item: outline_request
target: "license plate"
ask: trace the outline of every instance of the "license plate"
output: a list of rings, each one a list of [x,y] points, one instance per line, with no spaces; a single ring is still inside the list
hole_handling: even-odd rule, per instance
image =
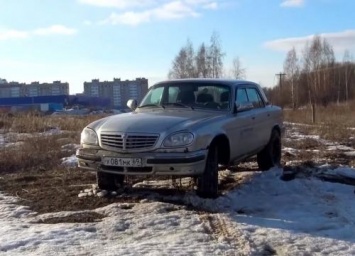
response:
[[[141,167],[142,165],[142,159],[140,158],[123,158],[109,157],[105,157],[102,159],[103,165],[107,166],[122,167]]]

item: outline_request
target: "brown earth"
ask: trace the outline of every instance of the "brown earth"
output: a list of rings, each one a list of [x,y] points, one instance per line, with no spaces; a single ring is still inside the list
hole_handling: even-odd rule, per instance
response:
[[[44,213],[66,211],[79,211],[95,209],[113,203],[131,203],[138,202],[143,199],[150,198],[154,195],[154,200],[170,200],[165,196],[174,195],[179,195],[181,199],[185,193],[193,191],[193,183],[187,186],[180,186],[178,179],[174,188],[165,187],[161,188],[132,188],[133,184],[147,178],[145,177],[131,178],[127,179],[127,185],[123,190],[119,191],[117,196],[107,196],[102,198],[97,196],[90,196],[79,198],[78,195],[82,190],[91,188],[96,182],[95,174],[76,168],[69,168],[58,166],[57,160],[44,168],[39,166],[28,169],[21,169],[17,171],[11,168],[11,172],[0,171],[0,184],[1,192],[18,198],[19,204],[29,206],[31,210],[40,214]],[[327,151],[324,146],[313,140],[307,140],[303,141],[290,141],[284,142],[285,146],[301,150],[296,154],[283,153],[283,165],[290,161],[296,161],[297,166],[301,166],[313,167],[318,164],[327,163],[335,165],[354,165],[353,157],[346,156],[340,152]],[[258,169],[254,158],[249,161],[231,168],[229,172],[221,174],[220,185],[221,194],[225,194],[251,179]],[[65,222],[84,222],[97,221],[103,217],[96,214],[82,213],[74,213],[66,218],[55,218],[48,220],[48,223]],[[49,161],[44,158],[42,159],[34,159],[38,162]],[[237,175],[240,171],[248,175]],[[183,204],[177,200],[172,203]],[[57,153],[58,157],[62,157],[62,153]],[[319,152],[311,151],[319,148]],[[73,151],[66,153],[72,155]],[[60,144],[58,148],[60,152]]]

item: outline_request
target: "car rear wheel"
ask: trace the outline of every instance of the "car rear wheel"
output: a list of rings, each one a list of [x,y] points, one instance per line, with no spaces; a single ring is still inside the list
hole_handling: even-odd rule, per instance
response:
[[[96,176],[97,178],[97,184],[99,188],[99,189],[103,190],[114,191],[123,186],[124,182],[124,175],[116,174],[101,172],[97,172]]]
[[[275,129],[274,129],[271,134],[270,140],[266,146],[262,151],[258,153],[257,158],[257,162],[260,170],[264,171],[268,170],[273,167],[276,166],[280,165],[281,159],[281,137],[279,132]]]
[[[206,163],[205,169],[203,174],[197,178],[197,195],[203,198],[216,198],[218,194],[218,149],[216,146],[212,145],[209,149],[207,158]]]

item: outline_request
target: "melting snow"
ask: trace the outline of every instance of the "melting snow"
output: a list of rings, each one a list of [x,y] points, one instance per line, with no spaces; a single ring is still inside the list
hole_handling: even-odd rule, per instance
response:
[[[239,253],[243,255],[257,255],[271,249],[282,255],[326,254],[333,255],[355,255],[355,220],[354,187],[340,184],[324,182],[314,178],[306,179],[297,179],[287,182],[280,180],[282,169],[274,169],[263,173],[255,173],[254,177],[240,187],[215,200],[202,199],[191,193],[179,198],[187,205],[192,205],[207,212],[201,213],[188,209],[184,206],[158,202],[151,197],[138,203],[124,204],[116,203],[94,211],[106,216],[101,222],[87,223],[37,224],[34,220],[68,215],[68,212],[47,214],[35,216],[25,207],[16,205],[13,198],[0,195],[0,234],[1,238],[0,251],[15,255],[78,255],[233,255]],[[343,167],[331,171],[352,176],[355,170]]]
[[[266,255],[272,252],[278,255],[355,255],[355,198],[353,186],[326,182],[310,177],[305,179],[299,178],[286,182],[281,180],[282,170],[276,168],[266,172],[254,172],[253,177],[235,189],[214,200],[198,198],[194,193],[188,193],[184,196],[164,196],[171,202],[178,200],[179,204],[163,203],[157,199],[157,195],[153,192],[139,203],[124,204],[116,203],[92,211],[106,216],[100,221],[89,223],[74,223],[42,224],[37,221],[70,215],[74,212],[60,212],[37,215],[24,206],[18,205],[15,198],[0,194],[0,254],[13,255],[191,255]],[[309,138],[315,139],[328,146],[328,150],[341,150],[348,154],[354,154],[354,149],[319,139],[319,136],[308,136],[293,132],[289,136],[295,140]],[[329,174],[355,179],[355,169],[347,167],[332,168],[328,165],[324,165],[320,168]],[[63,165],[70,166],[76,165],[75,155],[62,159]],[[156,188],[167,185],[158,181],[136,185]],[[81,191],[83,198],[91,193],[109,193],[104,191],[98,191],[94,188]],[[63,151],[75,150],[78,145],[69,144],[62,147]],[[0,147],[5,145],[5,138],[0,135]],[[297,149],[285,148],[290,153],[297,153]],[[251,175],[250,173],[237,173],[238,176]],[[55,134],[61,131],[53,130],[48,134]]]
[[[4,147],[5,143],[5,139],[3,135],[4,134],[0,134],[0,148]]]
[[[63,166],[70,167],[76,167],[77,165],[77,160],[76,155],[71,155],[73,156],[66,157],[61,159],[62,163]]]

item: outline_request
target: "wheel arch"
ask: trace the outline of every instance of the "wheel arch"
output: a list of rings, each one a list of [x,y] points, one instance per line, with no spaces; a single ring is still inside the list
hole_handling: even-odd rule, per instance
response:
[[[218,150],[218,162],[219,164],[228,165],[230,161],[230,143],[228,137],[224,134],[219,134],[214,137],[208,147],[209,148],[212,146],[217,146]]]

